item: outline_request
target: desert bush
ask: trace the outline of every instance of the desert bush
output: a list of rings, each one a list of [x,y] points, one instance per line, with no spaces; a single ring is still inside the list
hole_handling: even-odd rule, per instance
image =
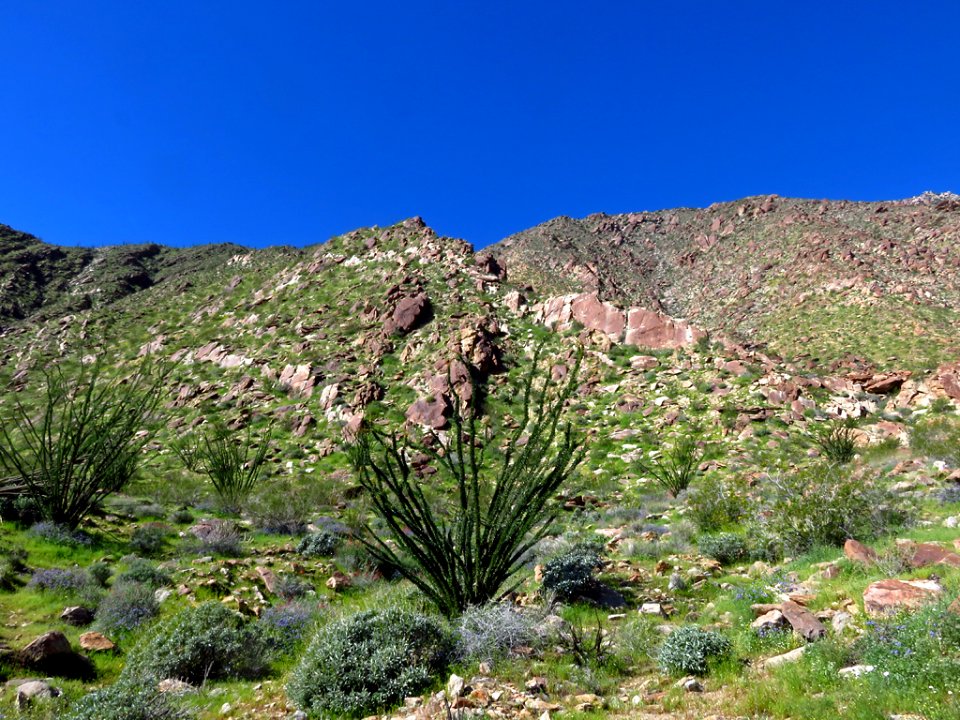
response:
[[[276,653],[285,653],[292,650],[305,640],[309,632],[316,624],[321,615],[320,609],[316,603],[302,602],[292,602],[266,608],[260,616],[258,623],[262,637],[269,648]]]
[[[843,420],[837,419],[820,426],[814,426],[811,431],[812,440],[825,458],[835,463],[842,464],[850,462],[856,453],[855,426],[850,420]]]
[[[910,437],[910,444],[914,451],[931,459],[942,461],[953,467],[960,467],[960,420],[953,417],[945,417],[941,416],[919,420],[913,428]]]
[[[410,439],[404,431],[385,432],[370,426],[362,428],[350,450],[351,460],[374,511],[387,532],[377,533],[368,527],[362,541],[372,553],[416,585],[444,614],[451,616],[497,597],[506,583],[520,571],[529,550],[547,533],[555,515],[547,508],[560,487],[586,455],[583,439],[563,417],[565,405],[575,389],[580,360],[558,392],[548,370],[540,367],[540,345],[518,394],[520,410],[514,414],[514,427],[503,444],[495,437],[494,418],[480,418],[480,389],[476,388],[463,408],[453,387],[449,433],[442,435],[428,429],[420,441]],[[457,488],[448,507],[439,513],[428,500],[409,458],[425,456],[438,475],[432,486]]]
[[[69,528],[64,525],[50,521],[42,521],[32,525],[28,531],[30,535],[53,543],[70,547],[88,546],[93,544],[93,539],[83,531]]]
[[[196,554],[205,555],[221,555],[229,557],[240,557],[244,554],[242,534],[238,526],[231,522],[222,521],[213,523],[210,529],[199,537],[195,537],[186,543],[185,547]]]
[[[746,540],[742,535],[728,532],[722,532],[713,534],[706,534],[699,537],[698,544],[701,554],[715,559],[724,565],[732,564],[748,558],[748,545]]]
[[[0,417],[0,469],[13,474],[24,484],[27,493],[36,503],[44,519],[75,529],[82,519],[108,496],[125,488],[138,468],[142,450],[152,437],[147,422],[160,403],[167,370],[155,371],[145,363],[130,377],[120,380],[107,380],[102,376],[103,365],[99,361],[91,366],[80,364],[75,376],[69,378],[60,365],[44,370],[44,393],[39,399],[39,409],[29,408],[16,398],[7,415]]]
[[[700,532],[715,532],[740,521],[747,512],[749,505],[746,483],[736,478],[723,478],[716,474],[708,473],[687,493],[688,517],[695,523]]]
[[[161,525],[155,524],[150,524],[136,527],[133,532],[129,543],[132,549],[139,554],[147,556],[157,555],[163,550],[170,533],[169,529]]]
[[[704,675],[708,673],[710,661],[724,658],[731,652],[732,646],[728,639],[714,631],[707,631],[693,625],[687,625],[678,628],[668,635],[661,645],[658,656],[661,669],[668,674],[679,675]]]
[[[642,457],[634,462],[634,471],[641,477],[651,477],[667,491],[672,497],[676,497],[690,486],[691,482],[699,476],[699,467],[706,454],[706,447],[700,439],[701,432],[697,426],[692,426],[671,445],[664,445],[652,456]]]
[[[917,610],[890,618],[868,621],[864,632],[853,645],[852,651],[857,662],[873,665],[878,676],[883,678],[884,683],[897,687],[919,686],[925,689],[929,686],[945,688],[953,685],[960,674],[960,616],[948,609],[950,602],[939,602]]]
[[[289,482],[279,483],[273,482],[263,487],[248,502],[248,512],[257,528],[266,533],[280,535],[300,535],[306,532],[309,519],[315,507],[309,493]]]
[[[187,712],[175,705],[175,701],[168,695],[159,692],[154,685],[118,682],[113,685],[86,695],[73,706],[65,720],[185,720],[190,716]]]
[[[240,678],[256,677],[263,672],[265,643],[256,626],[219,603],[211,601],[192,608],[187,608],[157,625],[130,653],[120,679],[131,680],[156,680],[174,677],[198,686],[207,679]]]
[[[172,447],[187,469],[205,475],[213,486],[221,508],[226,512],[239,513],[262,477],[269,449],[269,429],[264,438],[256,438],[249,426],[244,437],[220,423],[211,423],[209,428],[199,431],[199,437],[187,437]]]
[[[805,552],[815,545],[841,546],[848,537],[866,540],[881,535],[906,522],[909,512],[899,500],[883,488],[874,477],[868,475],[856,476],[835,465],[813,465],[815,466],[770,478],[763,519],[764,531],[781,539],[785,553]]]
[[[458,633],[457,656],[464,661],[490,661],[506,656],[516,648],[535,646],[539,641],[534,618],[509,604],[493,602],[485,605],[468,608],[459,618],[457,626]]]
[[[77,567],[71,568],[58,568],[40,569],[33,573],[28,583],[28,587],[35,588],[41,590],[68,594],[73,593],[82,593],[88,591],[94,584],[92,579],[86,571]]]
[[[324,530],[319,532],[311,533],[302,538],[297,547],[297,552],[306,557],[330,557],[335,554],[341,542],[341,536]]]
[[[193,513],[189,509],[181,508],[174,511],[170,514],[170,522],[181,525],[184,524],[192,523],[194,519]]]
[[[659,630],[659,621],[648,615],[641,615],[628,620],[618,627],[613,639],[613,651],[622,665],[627,666],[635,665],[641,662],[656,661],[658,654],[659,648],[663,640],[663,635]]]
[[[88,566],[87,571],[95,583],[101,587],[106,587],[107,583],[113,574],[113,570],[109,564],[101,561],[97,561]]]
[[[129,632],[159,614],[159,605],[155,598],[155,590],[147,584],[127,581],[114,584],[103,599],[97,609],[95,624],[98,630],[106,633]]]
[[[611,642],[607,637],[598,613],[592,623],[585,623],[578,617],[564,623],[559,629],[558,641],[566,656],[570,657],[576,667],[597,669],[608,665],[618,657],[611,650]]]
[[[951,482],[937,491],[936,496],[940,503],[945,504],[953,504],[960,503],[960,484]]]
[[[149,560],[137,557],[124,558],[128,566],[126,570],[117,575],[114,583],[140,583],[155,588],[171,584],[172,580],[171,575],[166,571],[161,569]]]
[[[604,565],[598,546],[587,543],[579,543],[570,550],[550,560],[543,565],[542,576],[542,587],[545,592],[552,593],[559,600],[573,600],[595,587],[598,583],[593,574]]]
[[[292,674],[287,693],[299,708],[309,713],[343,715],[356,717],[391,708],[408,696],[418,694],[445,668],[452,649],[452,639],[439,622],[427,616],[398,609],[365,611],[321,627]]]
[[[313,586],[295,575],[287,574],[283,574],[276,578],[274,591],[278,597],[288,602],[303,597],[313,590]]]

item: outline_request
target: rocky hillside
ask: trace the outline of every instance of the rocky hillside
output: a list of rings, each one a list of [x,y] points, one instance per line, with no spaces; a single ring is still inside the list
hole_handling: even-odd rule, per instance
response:
[[[154,244],[127,245],[98,248],[60,247],[47,244],[30,235],[0,224],[0,332],[17,322],[43,320],[109,304],[128,295],[141,291],[170,278],[188,278],[226,260],[243,248],[227,245],[176,249]]]
[[[913,199],[884,203],[802,200],[766,196],[713,205],[705,209],[683,209],[616,215],[593,215],[581,220],[561,217],[512,236],[490,249],[508,265],[513,279],[527,282],[552,294],[593,292],[612,304],[659,310],[751,346],[763,345],[773,353],[821,364],[855,356],[881,367],[930,367],[959,353],[955,329],[960,318],[960,197],[928,194]]]

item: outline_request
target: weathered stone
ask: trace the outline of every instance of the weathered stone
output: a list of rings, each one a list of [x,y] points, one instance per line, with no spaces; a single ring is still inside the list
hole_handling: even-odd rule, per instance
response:
[[[446,428],[448,424],[448,419],[452,409],[447,398],[441,395],[432,399],[421,399],[414,402],[408,409],[406,413],[406,419],[410,422],[429,427],[436,430],[440,430]]]
[[[752,621],[750,625],[753,630],[760,634],[764,634],[786,628],[789,624],[782,611],[778,609],[773,609]]]
[[[95,614],[93,610],[82,606],[72,606],[64,609],[60,617],[61,620],[70,625],[78,627],[88,625],[94,620]]]
[[[793,628],[794,632],[810,642],[820,639],[826,635],[826,629],[818,619],[807,609],[792,601],[786,601],[780,606],[785,618]]]
[[[773,669],[800,660],[808,646],[805,645],[785,653],[765,659],[758,664],[759,669]]]
[[[960,567],[960,554],[945,549],[931,543],[906,543],[903,547],[909,555],[908,562],[912,568],[920,568],[937,564],[949,565],[955,567]]]
[[[34,680],[22,683],[17,687],[16,696],[16,706],[18,710],[24,710],[30,706],[35,700],[48,700],[61,695],[61,690],[50,685],[46,681]]]
[[[414,295],[407,296],[400,299],[391,315],[384,324],[383,330],[386,334],[399,333],[408,333],[432,319],[432,305],[426,293],[421,292]]]
[[[116,645],[109,638],[98,632],[88,632],[80,635],[78,642],[79,646],[84,650],[92,652],[108,652],[116,649]]]
[[[631,308],[628,313],[627,327],[624,342],[629,345],[659,349],[672,349],[693,344],[699,339],[705,336],[704,332],[682,321],[676,320],[652,311],[640,308]]]
[[[844,545],[844,553],[847,558],[854,562],[867,565],[875,564],[877,557],[877,553],[872,549],[853,539],[848,539]]]
[[[459,698],[463,693],[465,685],[465,679],[455,674],[450,674],[446,688],[447,696],[452,699],[455,698]]]
[[[178,679],[170,678],[159,681],[157,688],[160,693],[176,695],[181,695],[189,693],[196,692],[196,688],[188,682]]]
[[[926,580],[909,580],[887,579],[872,583],[866,589],[863,595],[864,607],[868,615],[875,616],[891,615],[905,609],[914,609],[922,606],[938,598],[944,590],[936,581]]]
[[[94,673],[93,665],[88,658],[73,651],[67,638],[60,631],[49,631],[31,641],[25,648],[15,654],[15,659],[21,664],[47,673],[54,676],[85,679],[92,677]]]

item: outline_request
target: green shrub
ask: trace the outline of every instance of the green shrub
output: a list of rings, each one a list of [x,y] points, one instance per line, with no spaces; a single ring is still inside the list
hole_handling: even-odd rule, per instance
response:
[[[221,507],[225,512],[239,513],[262,477],[270,445],[269,429],[264,438],[256,438],[249,427],[244,438],[239,433],[220,423],[211,423],[210,427],[199,432],[199,437],[183,439],[172,447],[187,469],[207,476],[213,486]]]
[[[705,675],[709,670],[709,661],[722,659],[731,653],[732,645],[728,639],[716,632],[704,630],[696,626],[690,625],[677,628],[665,639],[658,654],[659,663],[664,672],[675,675]]]
[[[121,677],[125,679],[154,679],[176,678],[197,685],[208,679],[257,677],[264,669],[264,643],[255,626],[219,603],[210,601],[193,608],[188,608],[160,623],[130,654]]]
[[[130,542],[130,546],[137,553],[146,556],[153,556],[159,554],[163,549],[170,534],[169,529],[161,525],[155,524],[149,524],[135,528],[132,534]]]
[[[192,523],[194,519],[193,513],[188,508],[181,508],[172,512],[170,516],[170,522],[181,525]]]
[[[129,632],[159,614],[159,604],[156,600],[154,589],[147,585],[135,582],[119,582],[112,587],[100,603],[96,612],[96,628],[105,633]]]
[[[170,697],[157,691],[153,685],[145,684],[140,685],[123,682],[118,682],[113,685],[87,695],[75,704],[67,716],[65,720],[181,720],[190,716],[185,711],[176,707]]]
[[[145,362],[132,377],[118,380],[105,380],[100,361],[90,367],[82,364],[72,377],[59,365],[43,370],[44,390],[37,409],[25,406],[17,396],[10,411],[0,417],[0,470],[16,476],[45,519],[74,530],[86,515],[106,498],[127,486],[139,465],[143,450],[153,435],[144,427],[159,405],[167,371],[153,372]]]
[[[442,436],[429,429],[420,440],[411,440],[406,430],[385,431],[369,426],[362,428],[350,450],[351,461],[376,515],[387,531],[378,533],[369,528],[360,540],[383,564],[392,565],[426,595],[445,615],[453,616],[472,606],[483,604],[499,596],[505,584],[522,569],[528,551],[545,536],[555,515],[550,506],[563,482],[572,475],[585,456],[584,438],[565,418],[567,402],[575,389],[580,360],[558,391],[547,368],[540,366],[541,344],[522,385],[515,394],[519,407],[512,414],[512,427],[498,426],[496,417],[480,417],[479,387],[464,408],[459,401],[450,403],[450,431]],[[425,456],[438,476],[430,485],[457,488],[439,509],[426,497],[422,484],[408,458]],[[449,387],[449,396],[458,398],[455,388]],[[503,428],[506,438],[495,436]]]
[[[172,579],[169,573],[161,569],[150,561],[142,558],[134,557],[127,559],[128,569],[116,576],[115,583],[140,583],[155,588],[171,584]]]
[[[106,587],[107,583],[113,574],[113,570],[109,564],[101,561],[97,561],[88,566],[87,571],[91,578],[101,587]]]
[[[856,449],[854,426],[850,420],[833,420],[822,426],[812,426],[812,440],[825,458],[835,463],[843,464],[851,461],[855,455]]]
[[[960,467],[960,420],[953,417],[935,417],[918,421],[912,430],[910,440],[910,444],[914,451],[931,459],[945,462],[952,467]]]
[[[652,457],[642,457],[634,462],[634,468],[639,477],[651,477],[666,490],[672,497],[676,497],[689,486],[694,479],[700,474],[699,467],[707,451],[699,438],[700,430],[697,426],[693,426],[671,445],[662,446],[661,450]]]
[[[445,667],[452,648],[451,638],[439,622],[427,616],[398,609],[366,611],[332,623],[320,629],[293,673],[288,688],[289,695],[296,705],[309,713],[361,716],[392,707],[408,696],[420,693]]]
[[[334,555],[341,542],[341,538],[336,534],[325,531],[320,531],[306,535],[302,538],[297,547],[297,552],[307,557],[330,557]]]
[[[736,478],[725,479],[713,473],[707,473],[687,494],[688,516],[701,532],[713,532],[738,522],[746,515],[749,505],[746,483]]]
[[[748,558],[748,545],[746,539],[739,534],[727,532],[703,535],[698,540],[698,544],[701,554],[715,559],[724,565],[732,564]]]
[[[889,532],[908,520],[908,511],[900,500],[884,489],[873,476],[856,476],[835,465],[815,465],[809,468],[770,478],[763,520],[765,533],[781,539],[785,553],[805,552],[815,545],[841,546],[848,538],[867,540]]]
[[[588,543],[580,543],[564,553],[544,564],[542,572],[542,587],[544,591],[552,592],[559,600],[572,600],[594,588],[597,583],[593,573],[603,567],[603,560],[596,546]]]

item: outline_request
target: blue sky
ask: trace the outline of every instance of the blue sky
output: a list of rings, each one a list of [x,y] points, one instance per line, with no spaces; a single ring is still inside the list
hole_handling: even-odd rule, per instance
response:
[[[753,194],[860,199],[902,198],[928,190],[960,190],[960,75],[957,71],[960,7],[958,2],[749,2],[563,2],[339,2],[132,2],[0,1],[3,58],[0,62],[0,221],[59,244],[104,244],[151,241],[177,245],[229,241],[255,246],[314,243],[350,229],[421,215],[440,233],[466,238],[479,247],[558,215],[700,206]]]

